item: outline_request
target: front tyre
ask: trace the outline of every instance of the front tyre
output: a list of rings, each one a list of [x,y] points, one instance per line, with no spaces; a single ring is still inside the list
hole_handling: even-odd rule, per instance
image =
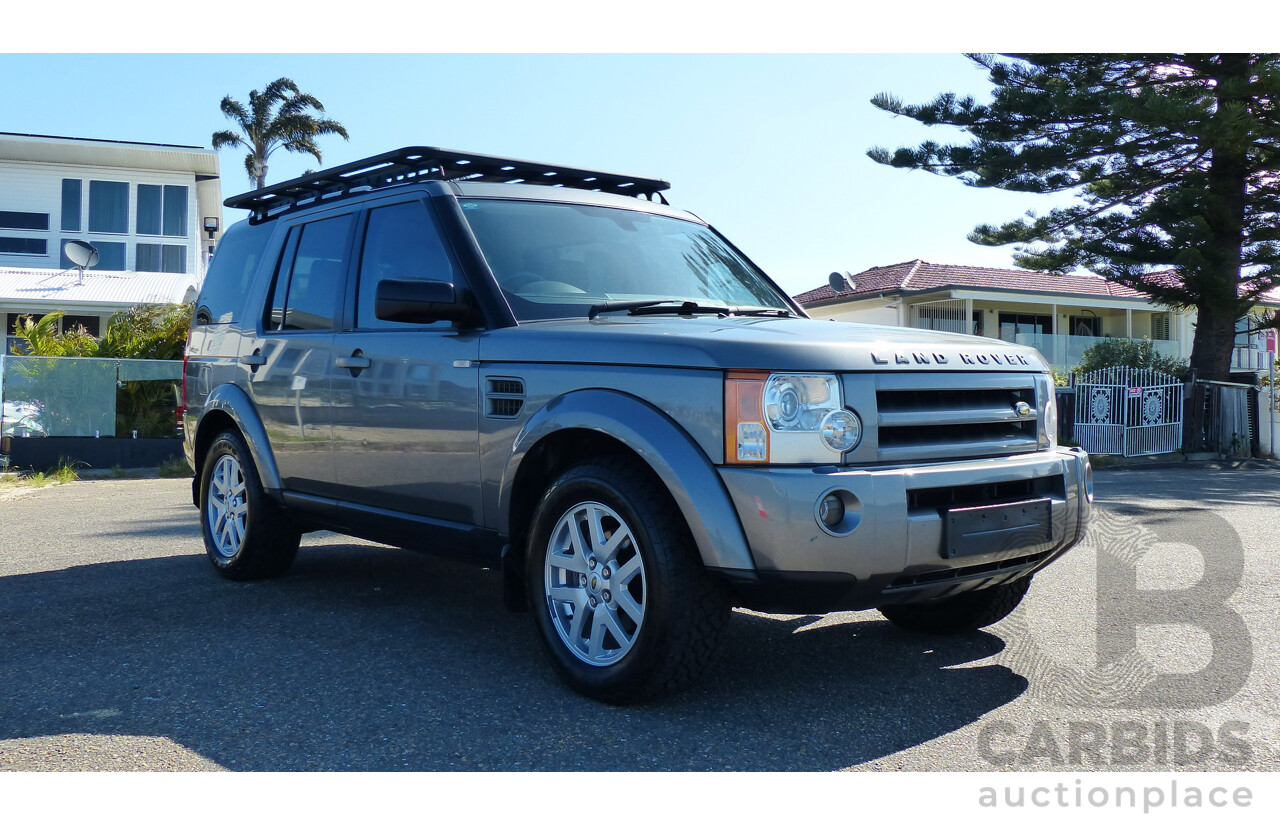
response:
[[[730,614],[727,590],[706,573],[684,521],[662,484],[643,466],[630,459],[614,458],[583,463],[568,470],[549,487],[535,512],[526,553],[526,582],[529,602],[539,634],[557,672],[574,690],[593,699],[618,704],[643,701],[682,688],[700,674],[711,659]]]
[[[207,556],[219,573],[233,580],[252,580],[282,575],[291,565],[299,549],[300,533],[265,494],[246,444],[238,433],[229,431],[217,435],[205,456],[200,485],[200,523]]]
[[[1032,577],[1028,575],[1018,580],[933,601],[884,606],[879,609],[883,616],[897,626],[913,631],[937,635],[950,635],[975,631],[1004,619],[1019,605],[1029,588]]]

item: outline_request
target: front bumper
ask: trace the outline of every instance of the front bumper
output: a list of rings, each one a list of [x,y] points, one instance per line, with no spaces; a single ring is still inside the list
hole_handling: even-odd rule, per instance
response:
[[[1092,486],[1088,456],[1081,450],[1061,448],[1032,454],[922,465],[854,469],[842,466],[745,468],[723,467],[718,470],[736,508],[753,555],[756,570],[715,570],[732,584],[742,605],[777,612],[826,612],[937,598],[1017,579],[1044,567],[1084,538],[1091,510]],[[963,554],[957,554],[958,541],[948,537],[947,517],[966,508],[1033,503],[1048,514],[1047,531],[1010,541],[1008,534],[997,530],[964,539]],[[835,490],[846,503],[846,519],[834,530],[824,529],[818,518],[818,502]]]

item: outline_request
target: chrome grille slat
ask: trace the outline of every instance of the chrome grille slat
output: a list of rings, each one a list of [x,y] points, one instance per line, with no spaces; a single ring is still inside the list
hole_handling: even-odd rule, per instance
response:
[[[929,411],[888,413],[881,411],[879,415],[880,427],[948,426],[972,423],[1020,423],[1037,418],[1035,411],[1028,417],[1021,417],[1011,408],[983,407],[968,407],[968,408],[944,411]]]
[[[874,376],[878,462],[906,463],[1023,454],[1039,449],[1039,421],[1035,374],[1025,373],[885,373]],[[1029,415],[1019,415],[1016,407],[1022,401],[1032,409]]]

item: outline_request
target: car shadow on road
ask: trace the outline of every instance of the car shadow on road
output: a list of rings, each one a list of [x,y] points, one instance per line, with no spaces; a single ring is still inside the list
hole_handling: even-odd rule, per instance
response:
[[[245,585],[221,580],[198,555],[118,562],[0,578],[0,626],[4,626],[0,689],[0,741],[78,733],[162,737],[230,769],[255,771],[530,770],[829,770],[858,765],[955,731],[1024,693],[1026,680],[1004,667],[983,662],[1004,645],[991,633],[939,639],[898,631],[874,613],[838,614],[825,619],[736,612],[716,663],[701,681],[677,696],[639,707],[613,708],[579,697],[560,685],[544,659],[527,615],[507,613],[499,606],[499,574],[405,551],[356,545],[337,539],[304,549],[289,576]]]

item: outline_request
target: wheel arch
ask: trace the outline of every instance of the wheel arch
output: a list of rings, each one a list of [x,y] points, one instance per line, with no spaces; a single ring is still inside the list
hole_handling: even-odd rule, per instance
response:
[[[691,436],[664,412],[633,396],[613,390],[582,390],[561,396],[534,413],[513,443],[499,492],[502,531],[510,538],[513,548],[521,548],[536,506],[548,484],[572,464],[599,455],[630,454],[655,475],[678,506],[706,567],[753,570],[755,566],[737,512],[714,466]]]
[[[194,446],[195,478],[200,479],[203,469],[203,461],[210,445],[218,434],[232,428],[238,430],[246,442],[264,490],[273,493],[282,487],[278,471],[265,429],[250,398],[241,388],[233,384],[225,384],[216,388],[208,397],[196,427]]]

